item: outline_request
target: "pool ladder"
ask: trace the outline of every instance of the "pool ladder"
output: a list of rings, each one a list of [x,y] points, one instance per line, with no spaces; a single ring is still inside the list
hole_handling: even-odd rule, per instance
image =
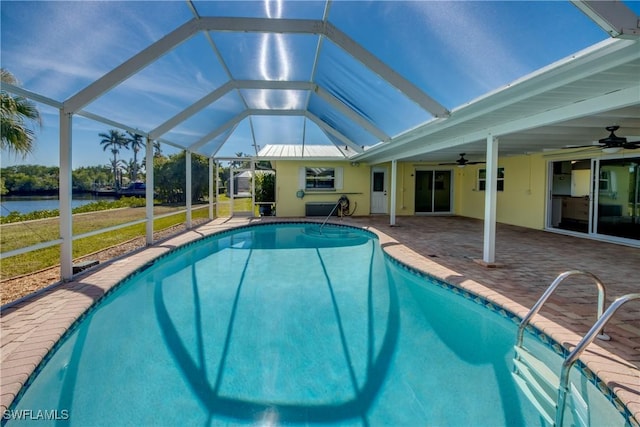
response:
[[[549,425],[559,427],[563,425],[564,413],[568,393],[572,401],[571,407],[574,417],[574,425],[589,426],[588,405],[574,385],[569,383],[569,374],[572,367],[588,345],[592,343],[596,337],[605,340],[611,339],[604,331],[604,327],[619,308],[628,301],[640,299],[640,293],[631,293],[618,298],[604,312],[604,307],[606,291],[603,282],[594,275],[585,271],[572,270],[560,274],[552,283],[520,323],[517,334],[515,349],[513,377],[518,385]],[[566,358],[562,364],[560,376],[555,373],[542,361],[537,358],[523,346],[524,330],[559,284],[570,276],[582,275],[592,278],[596,283],[598,290],[598,297],[597,320],[591,328]]]

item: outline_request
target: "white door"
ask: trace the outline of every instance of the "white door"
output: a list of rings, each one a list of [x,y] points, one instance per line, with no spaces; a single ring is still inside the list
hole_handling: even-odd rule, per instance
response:
[[[388,203],[386,169],[384,168],[372,168],[372,183],[371,204],[371,208],[370,210],[372,214],[384,214],[388,213]]]

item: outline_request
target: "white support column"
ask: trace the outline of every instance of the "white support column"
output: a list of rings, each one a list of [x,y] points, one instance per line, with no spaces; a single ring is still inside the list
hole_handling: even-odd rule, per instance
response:
[[[488,266],[495,264],[495,247],[496,225],[497,187],[498,153],[498,140],[490,134],[487,137],[486,168],[485,208],[484,219],[484,232],[483,263]]]
[[[253,159],[250,162],[251,176],[251,217],[255,217],[255,205],[256,201],[255,196],[255,183],[257,176],[256,178],[255,167],[255,162]]]
[[[229,184],[228,182],[229,188],[230,209],[230,213],[229,216],[233,218],[234,210],[234,190],[235,192],[234,185],[234,167],[233,167],[230,162],[229,167]]]
[[[59,182],[59,228],[60,236],[62,240],[60,254],[61,276],[63,281],[71,280],[73,275],[73,261],[72,252],[73,246],[72,237],[73,237],[72,226],[72,122],[73,114],[66,112],[62,107],[60,113]]]
[[[191,152],[186,150],[186,157],[185,155],[186,165],[186,185],[185,191],[186,213],[186,228],[191,230],[192,226],[192,202],[191,204],[192,196],[192,171]]]
[[[214,170],[214,161],[211,156],[209,159],[209,200],[208,217],[210,221],[214,219],[214,189],[217,196],[217,179],[214,180],[214,172],[217,178],[217,162]]]
[[[391,193],[390,202],[390,225],[393,226],[396,224],[396,197],[397,175],[397,160],[392,160],[391,165],[391,174],[390,195]]]
[[[146,188],[145,195],[146,229],[146,245],[153,245],[154,221],[153,201],[154,197],[154,171],[153,140],[147,137],[145,149],[146,178],[145,181]]]
[[[218,196],[220,193],[220,186],[219,182],[220,172],[220,161],[216,160],[216,171],[215,182],[216,182],[215,186],[216,190],[216,194],[215,196],[216,202],[215,217],[217,217],[219,209]]]

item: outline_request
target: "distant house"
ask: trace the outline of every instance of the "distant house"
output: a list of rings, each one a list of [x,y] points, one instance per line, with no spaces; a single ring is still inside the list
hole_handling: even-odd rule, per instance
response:
[[[244,171],[233,176],[233,192],[234,198],[251,197],[252,183],[253,174],[252,171]],[[254,172],[257,174],[268,173],[275,173],[272,171],[265,171],[259,170]],[[230,188],[227,187],[226,192],[227,196],[229,196]]]

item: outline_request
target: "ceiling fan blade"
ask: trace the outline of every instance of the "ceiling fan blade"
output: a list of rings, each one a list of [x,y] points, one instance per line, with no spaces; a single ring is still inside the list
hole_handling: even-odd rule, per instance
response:
[[[595,148],[599,149],[604,147],[606,145],[602,144],[589,144],[587,145],[567,145],[561,148],[566,149],[586,148]]]
[[[613,153],[622,148],[627,149],[640,149],[640,141],[631,142],[625,137],[616,136],[615,132],[621,127],[617,125],[612,125],[605,128],[609,133],[609,135],[590,144],[584,145],[567,145],[561,148],[566,149],[582,149],[580,148],[602,150],[608,153]],[[635,135],[633,138],[637,138]]]
[[[486,162],[474,161],[470,161],[464,157],[467,153],[460,153],[460,158],[458,159],[454,162],[441,163],[438,165],[453,165],[461,167],[468,165],[479,164],[484,163]]]

